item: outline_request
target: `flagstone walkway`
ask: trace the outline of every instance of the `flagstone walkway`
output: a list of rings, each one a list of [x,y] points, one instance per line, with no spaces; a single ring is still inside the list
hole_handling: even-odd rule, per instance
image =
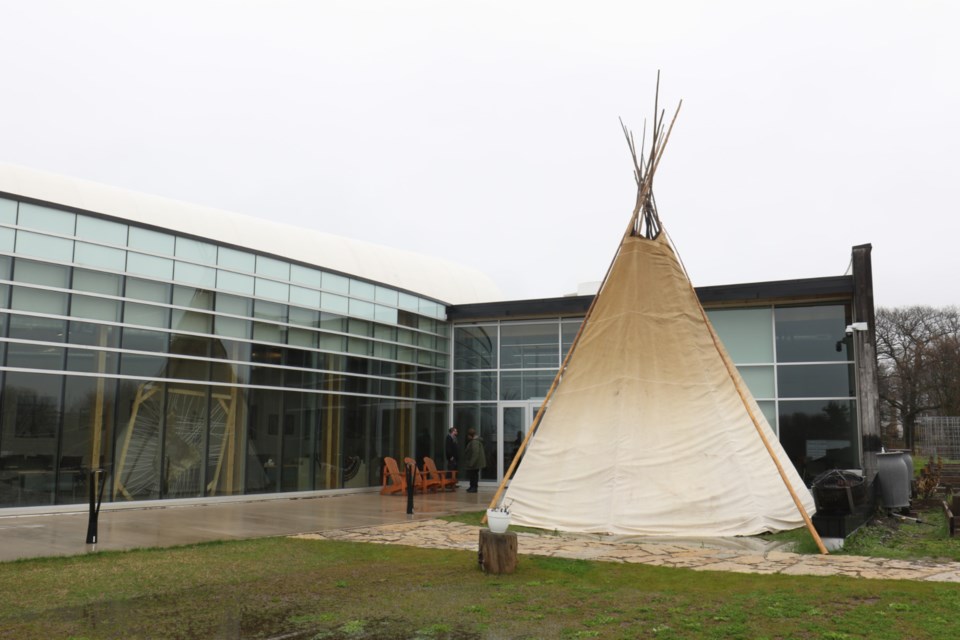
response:
[[[519,532],[517,536],[521,565],[523,555],[536,555],[600,561],[633,563],[705,571],[724,571],[744,573],[826,576],[845,576],[854,578],[911,580],[960,583],[960,562],[939,563],[837,555],[803,555],[780,550],[770,544],[767,548],[739,548],[734,544],[705,541],[602,540],[595,537],[567,535],[542,535]],[[432,548],[477,551],[479,538],[478,527],[436,519],[367,527],[329,530],[292,536],[304,539],[342,540]]]

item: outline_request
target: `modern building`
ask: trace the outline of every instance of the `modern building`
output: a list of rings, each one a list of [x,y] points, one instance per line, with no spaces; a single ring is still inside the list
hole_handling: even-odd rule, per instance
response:
[[[358,489],[380,486],[381,457],[430,456],[442,462],[443,438],[450,424],[477,428],[485,438],[490,459],[483,478],[498,480],[547,392],[589,306],[591,295],[506,302],[484,274],[423,256],[16,167],[1,166],[0,185],[0,508],[86,503],[91,469],[107,469],[104,502],[136,501]],[[853,273],[837,277],[701,288],[696,290],[730,353],[798,469],[807,477],[824,468],[868,466],[875,421],[876,373],[869,333],[852,330],[872,326],[869,245],[854,248]]]

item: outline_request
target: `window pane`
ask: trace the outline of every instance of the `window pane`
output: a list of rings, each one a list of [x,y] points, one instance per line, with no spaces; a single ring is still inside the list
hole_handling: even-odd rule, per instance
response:
[[[174,279],[178,282],[193,284],[207,288],[214,288],[216,285],[216,269],[177,261],[175,264]]]
[[[17,259],[14,264],[15,280],[19,282],[63,288],[69,288],[69,268],[64,266],[48,264],[29,260]]]
[[[217,312],[247,317],[252,316],[252,303],[251,299],[222,293],[216,294],[216,304],[215,308]]]
[[[349,299],[342,296],[326,293],[322,293],[321,298],[321,309],[334,313],[346,315],[349,311]]]
[[[173,293],[173,304],[180,306],[189,307],[194,309],[213,310],[213,292],[207,290],[181,286],[174,286]]]
[[[424,315],[434,318],[442,319],[445,318],[445,311],[444,306],[432,301],[421,299],[419,312]]]
[[[130,226],[128,236],[128,246],[132,248],[163,255],[173,255],[175,246],[175,237],[169,234],[159,232],[134,226]]]
[[[398,300],[398,292],[393,289],[381,286],[375,286],[375,299],[378,303],[397,306]]]
[[[206,264],[215,265],[217,260],[217,247],[212,244],[182,237],[175,238],[175,254],[178,258]]]
[[[738,370],[740,374],[754,398],[775,398],[774,370],[773,366],[739,366]]]
[[[250,338],[250,321],[232,318],[217,316],[214,321],[215,333],[222,336],[237,338]]]
[[[254,279],[252,276],[242,275],[222,270],[218,270],[217,275],[217,288],[233,292],[250,295],[254,295]]]
[[[126,263],[126,250],[110,248],[83,242],[77,242],[75,247],[74,262],[78,264],[94,266],[119,271],[123,271]]]
[[[167,346],[169,338],[167,333],[127,327],[122,331],[122,348],[127,350],[148,351],[163,353],[167,351]]]
[[[14,286],[12,290],[11,308],[17,310],[60,315],[67,315],[68,294],[57,292],[32,289],[26,287]]]
[[[183,331],[202,333],[212,333],[213,316],[201,312],[180,310],[176,309],[172,311],[172,328]]]
[[[289,285],[261,278],[256,278],[255,291],[255,295],[258,297],[270,298],[276,300],[288,301],[289,297]]]
[[[254,322],[253,327],[254,332],[253,337],[255,340],[274,343],[281,343],[285,342],[282,329],[279,325],[258,322]]]
[[[124,375],[140,377],[155,378],[163,377],[165,373],[166,365],[167,360],[165,356],[153,356],[137,354],[123,353],[120,360],[120,373]]]
[[[286,322],[287,316],[287,309],[286,305],[260,300],[254,301],[254,317],[279,322]]]
[[[65,342],[66,320],[13,315],[10,318],[9,338],[13,339],[52,342]]]
[[[375,287],[373,284],[366,282],[352,279],[350,282],[350,293],[351,297],[367,299],[373,300],[375,296]]]
[[[76,229],[76,233],[77,237],[82,238],[94,239],[105,244],[109,244],[121,246],[126,246],[127,242],[127,225],[113,221],[105,220],[83,215],[77,216]]]
[[[118,296],[121,294],[122,277],[118,275],[110,274],[82,269],[74,269],[73,274],[73,289],[90,292]]]
[[[12,225],[16,224],[17,205],[16,201],[4,198],[0,198],[0,224],[8,224]]]
[[[549,323],[534,323],[514,325],[502,325],[500,335],[501,341],[500,356],[501,368],[532,368],[559,367],[559,327],[557,321]]]
[[[778,366],[777,370],[779,394],[781,398],[817,397],[822,398],[851,397],[855,396],[855,388],[854,369],[852,364],[843,363],[832,365],[794,365]]]
[[[290,302],[301,305],[311,307],[320,307],[320,292],[315,290],[305,288],[296,286],[290,286]]]
[[[375,305],[371,303],[354,299],[350,299],[349,304],[349,316],[367,319],[375,319]]]
[[[113,326],[77,321],[71,321],[69,324],[69,342],[72,344],[79,344],[93,346],[98,346],[114,348],[119,347],[119,340],[121,329]]]
[[[526,371],[522,372],[501,372],[500,383],[501,387],[500,400],[526,400],[544,397],[549,389],[556,375],[556,371]]]
[[[777,362],[788,362],[844,361],[850,359],[843,351],[836,351],[836,343],[844,338],[848,315],[843,305],[831,305],[827,306],[795,307],[779,307],[775,309]]]
[[[497,400],[497,373],[492,372],[459,372],[454,375],[454,400],[460,401]]]
[[[254,272],[255,268],[255,256],[249,253],[225,247],[220,247],[218,253],[217,264],[226,268],[249,272]]]
[[[168,316],[169,310],[164,307],[128,302],[124,305],[124,322],[127,324],[164,328],[168,328]]]
[[[66,235],[74,236],[76,214],[27,203],[20,203],[18,222],[19,226]]]
[[[10,342],[7,346],[7,366],[17,368],[40,369],[58,371],[63,370],[65,350],[60,347],[24,343]]]
[[[0,251],[14,252],[15,242],[16,231],[9,228],[0,228]]]
[[[770,363],[774,362],[773,349],[773,339],[772,308],[757,308],[755,309],[734,309],[712,310],[706,313],[731,358],[736,363]]]
[[[326,333],[321,333],[319,339],[319,348],[324,350],[336,352],[344,352],[345,337]]]
[[[73,261],[73,240],[48,236],[21,230],[16,234],[16,252],[23,255],[62,261]]]
[[[398,306],[402,309],[414,312],[418,312],[419,308],[419,301],[418,297],[405,293],[401,292],[399,293]]]
[[[318,345],[318,334],[314,331],[304,329],[290,328],[287,333],[287,343],[291,345],[316,348]]]
[[[169,280],[173,278],[173,260],[131,252],[127,254],[127,271],[133,274],[144,275]]]
[[[562,358],[566,358],[578,331],[582,323],[582,319],[575,321],[563,321],[561,324]]]
[[[170,299],[170,285],[168,284],[134,278],[127,278],[126,283],[126,297],[136,299],[154,302],[167,303]]]
[[[295,264],[291,266],[290,278],[291,282],[306,286],[307,287],[319,289],[322,288],[322,271]]]
[[[256,273],[261,275],[273,277],[288,281],[290,276],[290,267],[289,263],[263,256],[256,256]]]
[[[375,305],[375,321],[390,324],[397,324],[397,319],[398,313],[397,309],[379,305]]]
[[[846,469],[858,467],[859,451],[855,403],[851,401],[779,401],[779,425],[780,439],[788,455],[804,479],[808,482],[821,472],[835,468]]]
[[[289,323],[307,327],[319,327],[320,319],[320,312],[315,310],[291,306],[288,310],[289,318]]]
[[[121,303],[117,301],[77,294],[73,294],[71,301],[70,316],[100,320],[117,322],[120,318],[120,309]]]
[[[348,294],[350,287],[350,282],[348,278],[335,274],[324,272],[322,281],[324,290],[337,293]]]

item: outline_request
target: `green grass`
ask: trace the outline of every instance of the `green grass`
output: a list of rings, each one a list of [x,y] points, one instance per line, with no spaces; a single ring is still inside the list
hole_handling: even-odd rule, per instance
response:
[[[478,570],[475,552],[421,549],[387,545],[275,538],[164,549],[0,563],[0,638],[265,638],[279,636],[322,639],[643,638],[913,639],[952,637],[960,633],[960,590],[949,584],[822,577],[738,574],[523,556],[515,574],[489,577]]]

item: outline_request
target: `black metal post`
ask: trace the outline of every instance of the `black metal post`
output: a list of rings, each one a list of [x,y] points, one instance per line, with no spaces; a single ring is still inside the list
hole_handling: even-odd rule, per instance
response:
[[[408,463],[407,468],[407,509],[406,514],[411,515],[414,513],[413,508],[415,473],[414,465]]]
[[[89,481],[89,511],[88,526],[86,540],[86,544],[96,544],[98,535],[98,517],[102,500],[102,496],[106,481],[105,469],[100,468],[98,469],[91,469]]]

